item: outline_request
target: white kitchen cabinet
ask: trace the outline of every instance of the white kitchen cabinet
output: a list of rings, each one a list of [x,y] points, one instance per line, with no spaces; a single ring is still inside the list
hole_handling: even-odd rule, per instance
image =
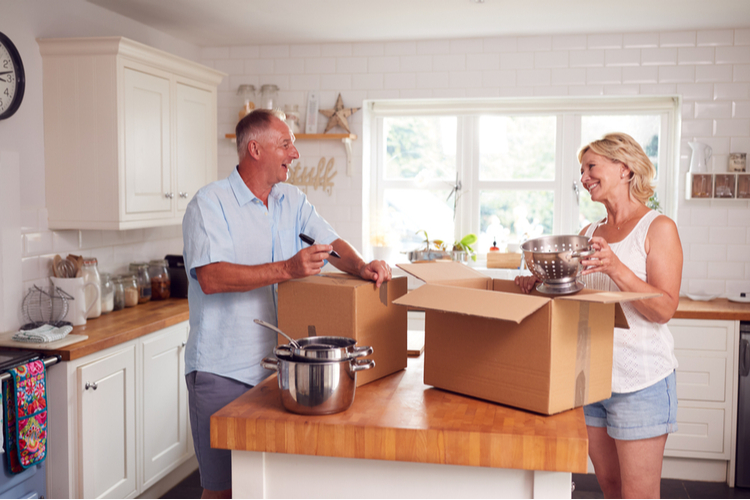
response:
[[[160,479],[192,453],[192,447],[189,443],[187,392],[184,374],[184,348],[188,334],[188,323],[181,323],[144,338],[140,345],[143,362],[142,376],[141,404],[143,418],[140,442],[143,452],[141,490],[147,489]]]
[[[739,322],[723,320],[672,319],[668,324],[675,341],[675,352],[679,365],[676,371],[678,405],[677,420],[679,430],[668,437],[665,452],[665,471],[673,470],[667,462],[672,457],[679,459],[679,467],[673,468],[682,471],[683,479],[728,481],[733,487],[736,433],[737,381],[738,374],[737,359],[737,347],[739,343]],[[701,474],[715,475],[710,477]]]
[[[136,496],[135,411],[135,345],[130,345],[109,355],[79,366],[77,370],[77,393],[80,410],[79,426],[81,491],[84,498],[131,498]]]
[[[180,223],[187,203],[197,189],[217,178],[217,86],[225,75],[212,69],[121,37],[38,40],[43,62],[46,202],[50,229],[129,229]]]
[[[49,426],[49,442],[47,462],[49,498],[133,498],[143,493],[194,455],[189,429],[187,394],[184,378],[184,347],[188,332],[188,321],[164,329],[82,358],[55,365],[48,370]]]

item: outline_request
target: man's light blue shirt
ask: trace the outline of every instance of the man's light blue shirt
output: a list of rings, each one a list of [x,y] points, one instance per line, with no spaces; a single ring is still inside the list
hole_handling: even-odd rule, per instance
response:
[[[195,269],[217,261],[245,265],[257,265],[287,260],[295,255],[304,245],[298,235],[303,232],[322,244],[329,244],[339,238],[334,230],[316,211],[297,187],[283,183],[274,185],[268,197],[268,208],[249,190],[236,168],[228,178],[214,182],[199,190],[188,205],[183,221],[184,258],[189,284],[190,332],[185,354],[186,372],[203,371],[234,379],[254,386],[272,373],[260,366],[261,358],[272,355],[276,342],[277,334],[252,322],[256,318],[277,325],[276,284],[245,292],[204,294],[198,282]]]

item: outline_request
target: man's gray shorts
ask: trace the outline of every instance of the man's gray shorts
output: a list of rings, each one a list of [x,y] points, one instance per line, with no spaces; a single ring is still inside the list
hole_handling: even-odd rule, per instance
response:
[[[204,489],[219,491],[231,488],[231,451],[227,450],[214,449],[210,448],[210,416],[243,394],[254,386],[207,372],[194,371],[186,375],[186,379],[189,399],[189,413],[195,452],[199,465],[201,485]]]

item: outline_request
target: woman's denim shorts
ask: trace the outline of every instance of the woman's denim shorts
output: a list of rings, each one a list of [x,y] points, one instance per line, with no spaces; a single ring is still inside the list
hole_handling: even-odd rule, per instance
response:
[[[613,393],[610,398],[600,402],[584,406],[586,425],[596,427],[606,427],[608,435],[615,439],[622,440],[635,440],[651,438],[678,431],[676,420],[677,404],[675,375],[674,370],[668,377],[644,389],[630,393]]]

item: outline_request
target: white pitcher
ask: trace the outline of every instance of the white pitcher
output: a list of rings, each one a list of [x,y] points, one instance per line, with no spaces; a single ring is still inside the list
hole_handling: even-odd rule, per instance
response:
[[[83,277],[73,278],[66,278],[50,277],[54,285],[73,297],[73,300],[69,301],[67,315],[61,320],[70,322],[74,326],[85,325],[88,313],[99,299],[99,290],[94,282],[84,283]],[[86,304],[86,299],[87,295],[93,298],[90,303]],[[93,287],[92,293],[86,294],[86,288]]]
[[[707,172],[708,161],[712,155],[712,148],[706,144],[698,142],[689,142],[688,144],[692,149],[692,153],[690,165],[690,173],[703,173]]]

